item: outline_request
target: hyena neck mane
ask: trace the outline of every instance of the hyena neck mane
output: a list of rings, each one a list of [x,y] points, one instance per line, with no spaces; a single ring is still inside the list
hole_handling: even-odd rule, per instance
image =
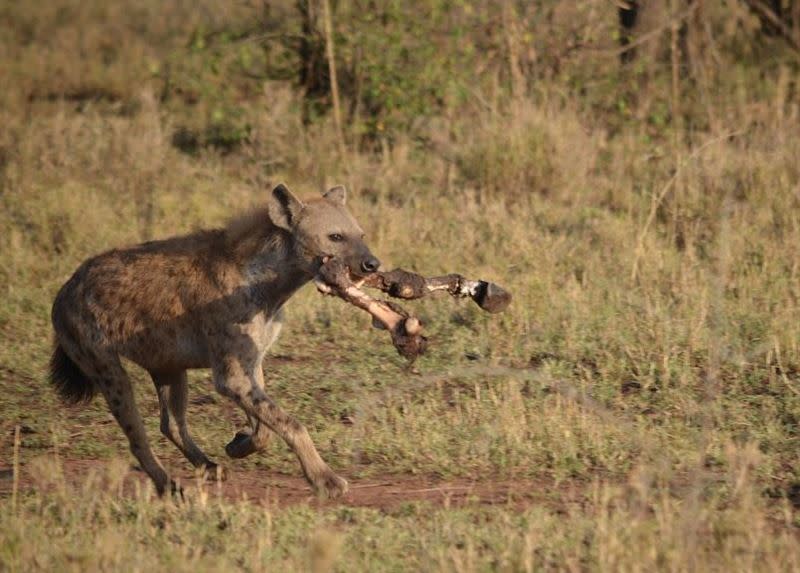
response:
[[[302,260],[297,256],[293,238],[290,233],[273,224],[266,208],[256,209],[232,219],[224,229],[225,254],[234,262],[248,280],[274,291],[277,286],[279,290],[287,290],[289,295],[309,281],[313,275],[305,268]]]

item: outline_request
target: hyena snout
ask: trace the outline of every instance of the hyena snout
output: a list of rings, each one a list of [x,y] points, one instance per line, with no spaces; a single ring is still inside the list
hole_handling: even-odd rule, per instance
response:
[[[362,260],[361,265],[361,270],[365,273],[370,274],[376,272],[380,267],[381,263],[375,256],[370,253]]]
[[[368,247],[362,243],[355,248],[347,255],[342,258],[349,268],[352,275],[356,277],[363,277],[378,271],[381,265],[380,260],[374,256]]]

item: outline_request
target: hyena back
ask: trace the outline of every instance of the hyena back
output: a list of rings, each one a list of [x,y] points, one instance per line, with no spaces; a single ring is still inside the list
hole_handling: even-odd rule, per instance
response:
[[[292,447],[311,486],[321,495],[335,497],[347,492],[347,481],[333,473],[319,455],[305,427],[278,406],[264,391],[262,359],[281,329],[283,304],[314,275],[325,257],[342,257],[354,273],[363,275],[376,271],[380,264],[365,245],[363,231],[345,207],[345,188],[335,187],[321,197],[303,203],[281,184],[269,194],[266,207],[232,222],[228,227],[106,252],[83,263],[57,294],[52,311],[56,343],[51,363],[51,382],[66,403],[86,402],[99,391],[128,438],[132,452],[161,494],[174,485],[150,448],[129,379],[120,361],[122,356],[147,369],[155,385],[160,405],[161,430],[196,468],[217,468],[193,441],[186,424],[187,368],[211,368],[216,391],[238,403],[252,422],[252,433],[239,433],[225,449],[231,457],[242,457],[263,448],[271,430]]]

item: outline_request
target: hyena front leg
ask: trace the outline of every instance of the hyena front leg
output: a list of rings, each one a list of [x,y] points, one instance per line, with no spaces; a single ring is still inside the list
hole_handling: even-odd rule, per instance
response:
[[[334,498],[343,495],[348,489],[347,481],[336,475],[322,459],[305,427],[290,415],[285,412],[267,396],[264,390],[260,356],[254,353],[246,359],[233,355],[220,357],[212,366],[215,387],[223,395],[235,401],[247,413],[281,437],[294,452],[299,460],[305,476],[319,496]]]
[[[160,430],[184,455],[193,466],[207,470],[209,477],[224,477],[219,466],[208,458],[204,452],[196,445],[189,432],[186,420],[186,414],[188,399],[188,383],[186,371],[174,372],[150,372],[158,394],[160,413]]]
[[[225,447],[226,454],[230,457],[240,459],[262,450],[266,448],[271,436],[271,432],[266,425],[261,423],[256,419],[247,414],[248,422],[250,429],[237,432],[234,437]]]
[[[225,447],[226,454],[232,458],[243,458],[262,450],[267,446],[272,434],[267,426],[248,414],[249,429],[237,432],[234,437]],[[265,352],[274,344],[280,334],[285,316],[282,308],[279,308],[265,326],[264,333],[264,343],[263,348]],[[263,387],[263,374],[259,373],[262,378]]]

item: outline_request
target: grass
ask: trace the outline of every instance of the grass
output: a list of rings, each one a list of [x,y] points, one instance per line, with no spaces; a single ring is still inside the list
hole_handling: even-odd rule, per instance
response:
[[[232,569],[325,571],[332,567],[369,571],[472,570],[645,570],[689,567],[704,570],[788,569],[797,567],[796,538],[785,532],[776,534],[773,525],[760,520],[760,502],[743,493],[733,503],[709,516],[659,494],[640,482],[624,489],[595,483],[589,485],[588,499],[579,505],[561,501],[556,509],[541,505],[520,511],[511,507],[434,508],[410,504],[389,512],[345,507],[319,511],[303,506],[280,510],[246,504],[230,505],[206,493],[181,506],[155,501],[145,493],[131,499],[89,486],[77,492],[56,492],[45,498],[27,498],[15,515],[8,511],[1,519],[4,533],[3,560],[8,569],[113,570],[167,569],[181,571]],[[85,495],[86,502],[74,503],[74,493]]]
[[[12,466],[14,427],[23,428],[19,461],[30,480],[13,503],[6,478],[0,484],[0,569],[7,570],[497,570],[800,570],[800,441],[800,281],[800,145],[795,135],[797,70],[788,66],[753,83],[744,65],[723,76],[714,103],[713,123],[675,133],[646,117],[658,107],[660,83],[640,94],[654,109],[610,114],[609,92],[575,95],[555,76],[514,102],[497,92],[487,75],[430,122],[422,135],[412,127],[357,146],[354,127],[343,155],[328,117],[304,124],[302,96],[287,81],[235,74],[238,44],[219,44],[219,29],[238,37],[255,8],[192,11],[146,3],[128,19],[123,6],[63,2],[63,9],[3,8],[11,27],[2,41],[8,83],[0,107],[0,386],[0,456],[4,470]],[[343,182],[372,249],[385,263],[431,274],[455,271],[496,281],[512,290],[515,300],[506,314],[488,317],[470,303],[439,298],[407,304],[422,317],[432,341],[430,353],[408,372],[383,333],[372,330],[366,317],[307,288],[289,302],[285,331],[265,363],[266,380],[277,401],[307,424],[325,460],[355,483],[377,475],[541,484],[534,503],[442,505],[414,502],[382,510],[345,506],[264,506],[191,489],[183,503],[156,500],[147,488],[120,496],[118,485],[131,463],[122,434],[99,399],[85,409],[65,409],[47,386],[45,373],[50,350],[49,310],[54,294],[84,258],[109,248],[219,224],[264,199],[269,185],[280,181],[304,195]],[[213,392],[207,371],[191,374],[189,422],[199,444],[216,460],[244,417]],[[155,450],[171,469],[185,468],[185,460],[158,434],[157,399],[144,371],[130,367]],[[275,441],[262,455],[226,464],[234,472],[257,468],[298,476],[297,461]],[[233,128],[247,124],[247,137],[225,149],[210,142],[214,127],[235,107]],[[62,479],[62,460],[102,459],[100,474]],[[107,19],[123,42],[105,47],[101,32],[83,34],[81,48],[68,38]],[[602,74],[617,62],[585,58],[569,73]],[[173,137],[184,128],[202,135],[187,154]],[[162,96],[166,63],[181,95]]]

